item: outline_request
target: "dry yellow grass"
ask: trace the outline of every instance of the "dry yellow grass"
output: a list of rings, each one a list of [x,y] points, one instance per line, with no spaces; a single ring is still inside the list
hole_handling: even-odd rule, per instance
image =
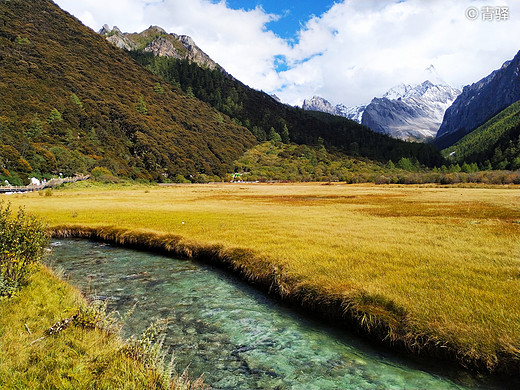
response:
[[[286,295],[315,294],[354,304],[358,321],[374,325],[380,318],[396,332],[389,337],[405,339],[408,347],[417,349],[422,345],[445,346],[463,362],[487,366],[490,370],[519,363],[520,357],[520,215],[518,188],[464,188],[398,187],[302,184],[223,184],[162,187],[132,187],[124,189],[88,188],[54,192],[53,196],[21,195],[10,198],[14,205],[25,205],[27,210],[46,219],[51,226],[74,225],[85,227],[111,226],[132,231],[178,235],[187,246],[219,244],[225,248],[246,248],[267,261],[272,271],[282,276]]]

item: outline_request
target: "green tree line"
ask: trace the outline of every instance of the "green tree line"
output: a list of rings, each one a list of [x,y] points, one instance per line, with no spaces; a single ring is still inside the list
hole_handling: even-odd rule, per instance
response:
[[[488,170],[492,169],[501,170],[516,170],[520,169],[520,100],[501,112],[484,124],[472,132],[467,135],[451,147],[447,148],[442,152],[452,161],[461,164],[478,164],[479,168],[483,170]]]

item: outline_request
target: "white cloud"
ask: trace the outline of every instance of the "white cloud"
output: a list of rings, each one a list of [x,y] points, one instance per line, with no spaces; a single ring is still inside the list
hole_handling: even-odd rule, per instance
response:
[[[74,0],[55,0],[56,3],[63,9],[74,15],[86,25],[97,31],[106,23],[110,25],[119,25],[123,30],[134,31],[141,30],[143,23],[142,17],[143,9],[149,1],[139,0],[119,0],[115,1],[97,0],[84,0],[80,1]]]
[[[421,82],[426,76],[423,71],[429,64],[434,64],[439,74],[448,82],[457,87],[477,81],[513,57],[520,48],[517,38],[520,34],[520,3],[512,0],[464,0],[455,2],[447,0],[430,1],[426,0],[390,1],[374,0],[347,0],[335,4],[323,15],[313,17],[304,25],[295,42],[284,41],[266,28],[266,24],[284,15],[269,15],[260,7],[249,11],[229,9],[224,1],[218,2],[207,0],[121,0],[117,1],[95,0],[56,0],[59,5],[97,31],[103,24],[116,25],[123,31],[141,31],[151,25],[158,25],[170,32],[190,35],[203,50],[238,79],[255,88],[275,93],[285,101],[294,104],[317,93],[335,103],[352,105],[366,103],[400,82]],[[466,18],[465,11],[471,5],[479,9],[488,6],[509,6],[510,20],[488,22],[480,20],[471,21]],[[275,72],[280,56],[285,57],[289,70],[281,72]]]
[[[499,67],[504,61],[513,57],[520,48],[516,37],[520,36],[520,23],[514,21],[520,19],[519,6],[510,5],[510,20],[498,22],[470,21],[464,16],[467,7],[498,6],[508,5],[505,0],[462,1],[458,2],[411,0],[400,2],[369,0],[351,0],[336,4],[326,13],[309,21],[299,35],[299,42],[291,53],[291,60],[295,62],[304,57],[308,57],[315,53],[323,53],[303,65],[297,65],[283,74],[287,87],[277,93],[282,99],[294,102],[316,94],[323,96],[334,102],[352,105],[368,102],[373,96],[378,96],[400,82],[421,82],[427,77],[424,70],[433,63],[440,75],[448,82],[457,87],[477,81]]]
[[[158,25],[167,31],[191,36],[199,47],[238,79],[253,87],[266,90],[275,90],[279,84],[279,77],[274,68],[275,56],[288,50],[289,46],[285,41],[266,29],[265,25],[279,17],[275,15],[267,14],[260,6],[250,11],[229,9],[224,1],[216,3],[208,0],[126,0],[120,1],[92,0],[56,0],[59,5],[78,17],[83,22],[95,30],[99,30],[103,24],[116,25],[123,31],[132,32],[139,32],[152,25]]]

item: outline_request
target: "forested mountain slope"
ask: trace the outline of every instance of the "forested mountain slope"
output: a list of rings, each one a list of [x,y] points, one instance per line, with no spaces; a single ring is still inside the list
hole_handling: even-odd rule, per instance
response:
[[[520,169],[520,100],[505,109],[484,124],[473,131],[460,140],[454,145],[442,151],[447,157],[455,162],[478,163],[484,169],[498,169],[502,170],[506,169],[513,170]]]
[[[0,2],[0,160],[2,179],[25,178],[31,173],[64,173],[87,172],[95,166],[102,166],[121,176],[155,180],[174,179],[179,176],[194,177],[200,174],[221,176],[232,170],[234,161],[255,143],[255,137],[245,128],[238,125],[206,104],[169,85],[139,65],[125,52],[115,47],[67,13],[61,10],[51,0],[13,0]]]
[[[190,61],[161,56],[142,50],[135,50],[130,53],[138,62],[165,80],[182,88],[189,95],[194,96],[210,104],[221,112],[233,118],[236,122],[245,126],[261,141],[272,138],[275,132],[285,142],[310,145],[318,145],[322,143],[331,148],[353,156],[361,156],[380,161],[397,161],[403,157],[415,159],[427,166],[440,166],[444,162],[437,149],[430,145],[406,142],[375,132],[351,120],[326,114],[306,111],[280,103],[265,93],[251,88],[217,69],[213,70],[201,67]]]

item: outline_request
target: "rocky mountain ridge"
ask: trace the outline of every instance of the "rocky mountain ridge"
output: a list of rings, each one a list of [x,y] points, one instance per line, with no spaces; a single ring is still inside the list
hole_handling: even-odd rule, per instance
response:
[[[369,104],[349,107],[341,104],[334,106],[324,98],[316,96],[309,100],[304,100],[302,108],[306,110],[319,111],[348,118],[369,127],[373,130],[399,139],[423,141],[434,137],[441,123],[446,110],[461,92],[439,80],[439,84],[435,84],[428,80],[420,84],[410,85],[402,83],[389,90],[380,98],[374,98]]]
[[[471,85],[464,87],[462,92],[446,112],[436,137],[435,142],[439,148],[445,148],[453,144],[504,109],[520,99],[520,50],[513,59],[504,63],[501,68],[494,71],[488,76]]]
[[[116,25],[111,29],[106,23],[98,33],[106,37],[107,40],[118,47],[128,51],[135,50],[142,50],[145,52],[150,52],[157,56],[170,57],[180,59],[187,59],[205,68],[223,70],[223,68],[214,61],[203,51],[198,47],[190,36],[184,35],[179,35],[172,33],[168,33],[160,27],[156,26],[152,26],[140,33],[123,33]]]
[[[319,96],[314,96],[310,99],[305,99],[303,102],[302,109],[310,111],[316,111],[328,113],[333,115],[345,117],[355,121],[361,123],[362,114],[366,106],[364,105],[350,107],[340,104],[333,106],[330,102],[323,98]]]

